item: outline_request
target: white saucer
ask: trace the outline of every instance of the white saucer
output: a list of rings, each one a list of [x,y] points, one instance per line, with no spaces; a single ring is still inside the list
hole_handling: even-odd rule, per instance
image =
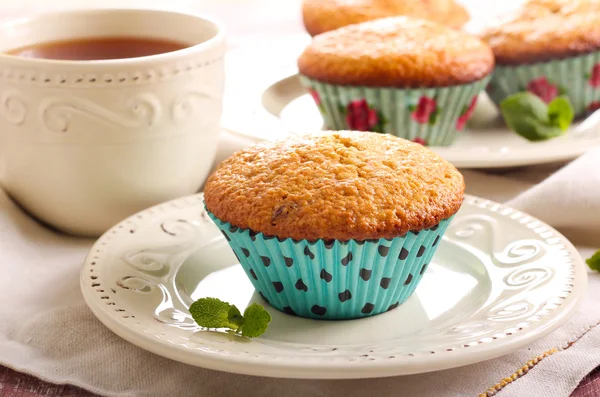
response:
[[[387,313],[366,319],[336,322],[304,319],[283,314],[270,307],[256,294],[222,235],[203,210],[202,194],[159,205],[132,217],[111,229],[96,243],[85,262],[81,275],[81,286],[86,302],[99,320],[124,339],[154,353],[188,364],[235,373],[288,378],[367,378],[419,373],[461,366],[497,357],[529,344],[561,326],[576,310],[586,290],[587,279],[585,266],[574,247],[554,229],[529,216],[486,200],[469,197],[447,232],[433,261],[415,293],[405,304]],[[249,302],[257,301],[269,310],[273,319],[266,333],[258,339],[248,340],[222,333],[203,331],[190,318],[187,309],[193,301],[205,296],[217,297],[234,304],[243,311]]]
[[[228,54],[226,102],[222,125],[227,130],[258,140],[270,140],[283,138],[291,134],[303,133],[323,129],[323,121],[318,109],[297,78],[295,61],[302,47],[293,46],[279,53],[276,59],[271,58],[257,66],[253,61],[264,59],[258,51],[237,50]],[[568,133],[562,137],[543,142],[530,142],[507,129],[501,120],[498,112],[486,96],[482,93],[474,118],[466,130],[451,147],[430,147],[436,152],[459,168],[500,168],[559,162],[571,160],[600,144],[600,128],[587,135]]]

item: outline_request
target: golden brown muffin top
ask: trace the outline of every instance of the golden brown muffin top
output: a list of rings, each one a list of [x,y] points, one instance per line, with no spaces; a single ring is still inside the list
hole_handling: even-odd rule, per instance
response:
[[[301,74],[322,82],[340,85],[352,85],[376,87],[396,87],[409,88],[450,86],[474,82],[490,74],[494,66],[494,56],[489,46],[475,37],[430,21],[408,17],[393,17],[348,26],[316,36],[299,58],[298,65]]]
[[[366,132],[341,131],[319,133],[261,144],[242,150],[223,162],[207,181],[204,194],[206,206],[216,217],[235,226],[272,236],[313,241],[317,239],[360,240],[399,237],[409,232],[430,228],[456,213],[462,204],[465,186],[463,178],[456,168],[422,145],[389,135]]]
[[[313,36],[345,26],[377,19],[396,16],[408,16],[426,19],[455,28],[461,28],[469,19],[469,14],[464,8],[452,0],[304,0],[302,7],[303,19],[307,32]]]
[[[493,49],[498,64],[509,65],[528,64],[579,55],[600,50],[600,0],[530,0],[517,10],[498,19],[494,25],[484,30],[480,35]]]

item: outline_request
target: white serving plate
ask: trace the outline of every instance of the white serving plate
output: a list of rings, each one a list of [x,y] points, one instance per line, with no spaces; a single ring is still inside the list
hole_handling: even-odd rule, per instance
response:
[[[318,109],[299,81],[295,61],[302,49],[303,40],[275,52],[253,48],[232,51],[227,56],[227,84],[222,127],[230,131],[258,141],[280,139],[290,135],[323,129],[323,121]],[[585,134],[569,132],[564,136],[544,142],[529,142],[506,128],[493,104],[482,93],[473,119],[465,131],[451,147],[430,147],[436,152],[459,168],[500,168],[552,163],[572,160],[592,148],[600,145],[600,127]],[[574,123],[573,128],[580,124]]]
[[[116,334],[142,348],[171,359],[197,366],[236,373],[274,377],[338,379],[395,376],[447,369],[494,358],[525,346],[557,329],[575,312],[586,291],[587,282],[586,269],[578,253],[565,237],[540,221],[520,212],[486,200],[468,196],[445,236],[435,257],[414,295],[397,309],[374,317],[348,321],[319,321],[289,316],[270,307],[254,290],[222,235],[204,211],[202,194],[165,203],[142,212],[113,227],[95,244],[85,262],[81,275],[81,286],[86,302],[97,317]],[[250,340],[227,334],[202,330],[190,317],[188,309],[193,301],[205,296],[216,297],[237,305],[242,311],[252,301],[266,306],[273,319],[266,333],[258,338]]]

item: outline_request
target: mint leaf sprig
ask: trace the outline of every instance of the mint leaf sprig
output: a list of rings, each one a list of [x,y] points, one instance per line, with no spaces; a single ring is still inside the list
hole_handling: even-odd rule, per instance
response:
[[[574,113],[573,108],[567,96],[559,96],[547,104],[537,96],[529,92],[520,92],[504,99],[501,103],[500,108],[505,121],[508,127],[515,132],[526,139],[532,141],[543,141],[563,135],[567,130],[571,124],[574,118]]]
[[[261,335],[266,331],[271,320],[271,316],[261,305],[254,303],[248,306],[242,315],[238,308],[234,305],[222,301],[216,298],[201,298],[193,303],[190,307],[189,311],[195,322],[202,327],[209,328],[224,328],[233,333],[240,334],[245,337],[250,338],[257,337]]]
[[[590,268],[591,269],[595,271],[600,272],[600,250],[599,250],[589,258],[585,261]]]

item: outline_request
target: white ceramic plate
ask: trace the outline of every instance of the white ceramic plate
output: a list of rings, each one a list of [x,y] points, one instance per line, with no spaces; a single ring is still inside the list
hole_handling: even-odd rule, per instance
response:
[[[371,318],[348,321],[325,321],[304,319],[283,314],[270,307],[256,294],[222,235],[204,212],[202,194],[159,205],[132,217],[111,229],[96,243],[85,262],[81,275],[81,287],[87,304],[105,325],[126,340],[152,352],[188,364],[237,373],[288,378],[357,378],[390,376],[440,370],[469,364],[503,355],[541,338],[560,326],[574,313],[586,290],[586,270],[577,252],[565,238],[548,226],[522,213],[485,200],[469,197],[447,232],[434,259],[414,295],[397,309]],[[249,340],[223,333],[203,331],[191,319],[187,310],[192,301],[206,296],[216,297],[235,304],[242,310],[251,302],[258,301],[269,310],[273,319],[266,333],[258,339]]]
[[[296,75],[295,60],[298,55],[297,44],[286,51],[277,53],[277,58],[269,58],[267,62],[256,64],[252,60],[264,60],[266,56],[257,51],[238,50],[228,54],[227,84],[225,112],[222,125],[227,130],[259,140],[279,139],[292,134],[309,132],[323,128],[323,121],[317,108],[300,83]],[[596,146],[600,146],[600,127],[592,133],[584,134],[567,133],[565,136],[544,142],[530,142],[512,132],[505,127],[496,109],[484,93],[482,94],[474,118],[466,130],[451,147],[430,147],[436,152],[459,168],[501,168],[567,161],[575,158]]]

